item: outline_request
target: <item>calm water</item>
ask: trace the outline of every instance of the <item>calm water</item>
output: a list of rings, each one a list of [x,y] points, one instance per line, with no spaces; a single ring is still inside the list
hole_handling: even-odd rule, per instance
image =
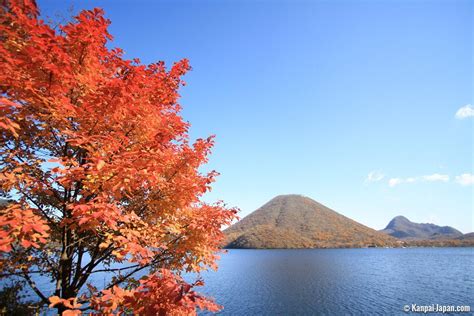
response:
[[[371,315],[375,314],[388,315],[403,314],[403,305],[410,304],[427,305],[431,304],[450,305],[469,305],[474,312],[474,248],[431,248],[377,249],[366,249],[266,250],[231,250],[226,254],[222,255],[217,272],[207,272],[203,274],[206,286],[199,291],[215,298],[225,309],[219,314],[226,315]],[[110,280],[110,275],[95,275],[92,281],[100,288]],[[47,293],[52,291],[52,285],[46,280],[37,280],[38,286]],[[185,276],[192,282],[192,275]]]
[[[224,307],[221,315],[347,315],[377,314],[390,315],[403,314],[403,305],[410,304],[427,305],[431,304],[454,305],[470,305],[474,311],[474,248],[412,248],[408,249],[331,249],[309,250],[231,250],[221,258],[218,272],[203,274],[207,285],[202,292],[212,296]]]

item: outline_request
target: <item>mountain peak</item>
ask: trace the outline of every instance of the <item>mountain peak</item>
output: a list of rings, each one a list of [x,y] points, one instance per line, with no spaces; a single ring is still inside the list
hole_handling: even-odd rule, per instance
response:
[[[332,210],[308,197],[296,194],[278,195],[252,213],[245,217],[237,223],[225,230],[228,248],[315,248],[338,247],[361,247],[375,244],[382,245],[394,243],[393,239],[354,221]]]
[[[447,226],[442,227],[434,224],[422,223],[416,223],[409,221],[406,217],[402,216],[397,216],[391,220],[384,230],[380,231],[384,233],[397,238],[406,239],[436,239],[450,237],[448,238],[462,236],[461,232],[451,227]]]
[[[395,217],[391,220],[394,221],[392,220],[400,221],[404,221],[411,222],[406,217],[402,215],[399,215]]]
[[[271,199],[270,201],[277,200],[282,200],[299,199],[309,199],[309,198],[303,195],[299,194],[280,194],[282,195],[278,195]]]
[[[411,223],[411,221],[407,218],[401,215],[394,217],[388,224],[385,229],[392,229],[399,225],[403,225]]]

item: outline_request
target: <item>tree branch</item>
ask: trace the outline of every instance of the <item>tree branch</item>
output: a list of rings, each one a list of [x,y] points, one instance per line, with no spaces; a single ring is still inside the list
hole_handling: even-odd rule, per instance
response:
[[[25,269],[23,272],[23,276],[26,280],[29,285],[32,289],[40,298],[43,302],[45,304],[49,304],[49,301],[43,293],[37,288],[36,283],[32,280],[28,274],[27,270]]]

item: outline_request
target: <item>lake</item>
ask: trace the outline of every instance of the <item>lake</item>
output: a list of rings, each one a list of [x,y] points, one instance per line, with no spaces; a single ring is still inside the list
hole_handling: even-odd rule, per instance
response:
[[[392,315],[403,314],[403,307],[408,304],[427,305],[433,304],[448,305],[469,305],[474,312],[474,248],[412,248],[400,249],[370,248],[366,249],[318,249],[284,250],[231,250],[221,256],[218,272],[206,272],[202,274],[206,285],[198,291],[214,297],[219,304],[225,306],[220,315],[365,315],[369,314]],[[93,281],[98,287],[104,286],[111,276],[96,275]],[[44,279],[38,282],[39,287],[48,292],[52,292],[52,285]],[[193,280],[193,275],[187,275],[185,279]],[[55,314],[51,309],[49,315]]]
[[[293,250],[231,250],[222,256],[218,271],[203,274],[206,284],[202,292],[214,297],[218,303],[224,306],[223,315],[310,315],[381,314],[385,315],[403,314],[403,307],[408,304],[427,305],[433,304],[448,305],[470,305],[474,311],[474,248],[417,248],[395,249],[370,248],[368,249],[315,249]]]

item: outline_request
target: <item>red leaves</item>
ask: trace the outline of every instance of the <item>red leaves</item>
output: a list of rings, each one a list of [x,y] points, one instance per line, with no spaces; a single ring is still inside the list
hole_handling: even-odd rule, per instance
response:
[[[74,221],[77,225],[79,230],[91,230],[93,231],[104,226],[110,229],[115,229],[118,221],[121,217],[121,212],[119,208],[113,203],[104,203],[100,202],[100,199],[96,199],[96,200],[88,204],[81,204],[71,205],[70,207]]]
[[[128,310],[133,310],[136,314],[145,315],[162,315],[166,314],[177,315],[195,315],[197,308],[214,312],[219,311],[221,307],[213,301],[208,299],[193,291],[193,287],[202,285],[202,282],[198,282],[192,285],[187,283],[180,277],[173,274],[170,270],[165,269],[161,269],[158,273],[149,275],[141,279],[138,287],[132,290],[125,290],[117,286],[109,290],[105,290],[93,298],[92,305],[99,313],[108,315],[116,313],[123,313]]]
[[[76,297],[65,299],[61,298],[57,296],[48,297],[51,304],[48,306],[51,308],[56,308],[60,305],[61,305],[68,309],[66,310],[61,314],[64,316],[64,315],[68,316],[81,315],[81,311],[77,309],[83,305],[78,303],[77,304],[77,299]]]
[[[18,243],[24,248],[34,247],[36,248],[40,248],[40,244],[46,243],[46,239],[49,235],[49,228],[45,221],[39,216],[35,214],[33,209],[22,209],[20,205],[16,204],[11,204],[0,211],[0,251],[7,252],[11,251],[13,246]]]
[[[63,302],[63,299],[62,299],[57,296],[53,296],[49,298],[50,303],[52,303],[48,306],[51,307],[55,307]]]
[[[107,30],[109,23],[101,9],[84,11],[57,32],[37,18],[38,13],[35,3],[29,0],[13,0],[0,7],[0,31],[2,39],[0,46],[0,142],[7,145],[0,152],[0,190],[18,201],[0,212],[0,251],[13,260],[11,270],[15,271],[33,263],[40,269],[53,267],[50,274],[54,279],[58,273],[56,266],[72,274],[75,266],[80,279],[84,276],[84,260],[80,264],[78,258],[86,255],[108,265],[129,260],[141,267],[149,265],[154,272],[165,266],[174,271],[196,271],[214,266],[215,256],[223,236],[220,229],[235,217],[235,212],[221,205],[208,205],[200,203],[203,194],[207,192],[218,173],[203,174],[198,170],[206,163],[213,144],[212,137],[190,142],[188,134],[189,124],[181,117],[178,90],[183,83],[182,76],[191,69],[187,59],[177,62],[168,70],[163,62],[141,66],[138,59],[125,60],[121,49],[108,49],[107,41],[112,38]],[[116,287],[95,299],[97,308],[105,312],[129,308],[136,314],[190,314],[197,308],[216,310],[216,305],[192,291],[192,287],[166,269],[152,276],[126,291]],[[76,301],[51,297],[51,307],[65,306],[70,314],[78,313]],[[64,293],[80,289],[60,289]]]
[[[9,116],[11,117],[15,110],[18,105],[4,97],[0,97],[0,129],[6,130],[10,132],[14,137],[18,137],[19,136],[17,132],[20,128],[19,124],[13,121]]]

